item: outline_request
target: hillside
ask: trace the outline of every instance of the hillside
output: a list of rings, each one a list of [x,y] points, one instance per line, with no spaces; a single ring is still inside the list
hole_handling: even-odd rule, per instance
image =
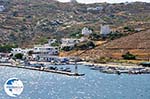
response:
[[[115,59],[114,58],[118,59],[122,58],[121,56],[127,52],[128,52],[128,51],[137,56],[137,59],[148,59],[150,56],[150,29],[145,31],[140,32],[130,35],[114,40],[108,42],[98,46],[94,49],[89,50],[85,51],[77,51],[67,52],[65,53],[63,52],[62,56],[74,56],[79,54],[81,53],[83,54],[79,57],[89,60],[95,60],[99,59],[103,57],[111,58]]]
[[[70,36],[71,33],[78,32],[85,26],[87,26],[93,29],[95,33],[99,33],[100,28],[100,24],[104,23],[108,24],[112,25],[111,26],[114,30],[121,29],[120,31],[122,31],[122,27],[126,26],[130,26],[135,28],[139,27],[139,25],[143,27],[145,30],[145,28],[149,28],[150,22],[150,3],[143,3],[139,2],[131,3],[110,4],[106,3],[92,4],[82,4],[74,3],[76,4],[68,3],[61,3],[54,0],[0,0],[0,5],[2,5],[6,8],[4,10],[0,12],[0,44],[16,44],[20,46],[21,47],[30,47],[37,43],[41,43],[46,42],[48,38],[60,38],[65,36],[66,37]]]
[[[150,30],[146,30],[146,31],[139,32],[132,35],[131,35],[124,37],[123,37],[119,39],[114,40],[106,44],[105,43],[105,48],[108,49],[150,49]]]

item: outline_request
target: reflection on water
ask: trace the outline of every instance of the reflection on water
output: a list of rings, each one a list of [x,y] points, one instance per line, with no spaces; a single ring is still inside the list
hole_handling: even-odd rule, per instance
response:
[[[25,87],[23,93],[16,99],[150,99],[150,82],[149,84],[150,79],[150,75],[129,75],[125,74],[121,75],[109,74],[104,74],[97,71],[90,70],[89,67],[81,66],[79,66],[79,72],[81,73],[85,73],[85,76],[79,77],[71,77],[63,75],[50,73],[35,71],[21,69],[6,67],[0,67],[0,99],[13,99],[7,95],[4,91],[3,86],[6,80],[12,77],[16,77],[23,81]],[[74,67],[75,66],[69,66],[73,71]],[[62,67],[64,66],[59,66]]]

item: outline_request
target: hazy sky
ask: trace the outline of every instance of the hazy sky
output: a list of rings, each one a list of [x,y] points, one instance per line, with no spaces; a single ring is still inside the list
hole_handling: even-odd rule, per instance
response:
[[[146,2],[150,2],[150,0],[75,0],[82,3],[90,3],[101,2],[105,2],[114,3],[127,2],[127,1],[130,2],[139,1]],[[69,2],[71,0],[59,0],[57,1],[65,2]]]

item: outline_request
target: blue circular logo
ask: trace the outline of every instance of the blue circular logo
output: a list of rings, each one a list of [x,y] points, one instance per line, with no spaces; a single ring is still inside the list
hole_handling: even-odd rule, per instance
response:
[[[22,81],[17,78],[11,78],[7,80],[4,85],[4,89],[7,94],[8,95],[12,97],[16,97],[20,95],[23,91],[24,86],[23,85]]]

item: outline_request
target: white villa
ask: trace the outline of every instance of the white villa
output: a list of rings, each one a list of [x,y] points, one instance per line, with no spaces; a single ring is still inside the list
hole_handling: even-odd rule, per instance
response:
[[[33,50],[34,53],[41,54],[55,55],[58,55],[59,53],[59,48],[58,47],[54,47],[46,45],[36,45]]]
[[[18,54],[19,53],[23,54],[23,55],[27,56],[29,51],[32,51],[34,49],[28,49],[16,48],[12,48],[11,54],[12,53],[14,55]]]
[[[90,36],[88,35],[92,34],[92,30],[91,30],[86,27],[85,26],[82,30],[82,35],[86,36]]]
[[[5,9],[6,8],[2,5],[0,5],[0,12],[4,11]]]
[[[104,37],[108,36],[107,35],[111,33],[111,31],[109,25],[101,25],[101,29],[100,34]]]
[[[79,39],[69,38],[62,38],[61,41],[62,45],[61,43],[61,48],[66,47],[74,47],[75,45],[76,44],[80,42],[80,40]]]
[[[33,53],[34,51],[33,57],[35,60],[44,61],[48,61],[57,60],[58,59],[59,49],[58,47],[54,47],[47,45],[36,45],[34,48]]]

